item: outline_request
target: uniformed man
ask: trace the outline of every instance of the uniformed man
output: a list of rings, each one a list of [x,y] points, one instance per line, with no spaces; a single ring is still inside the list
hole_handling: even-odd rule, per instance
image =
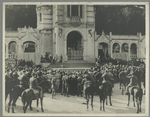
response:
[[[129,93],[129,88],[132,87],[132,88],[135,87],[139,87],[138,81],[137,77],[132,73],[134,73],[132,69],[130,72],[130,74],[126,75],[128,76],[126,77],[130,79],[130,83],[127,85],[126,89],[126,93],[124,94],[128,95]]]
[[[35,73],[33,73],[32,76],[29,81],[29,87],[32,89],[39,90],[39,96],[42,97],[43,97],[43,89],[38,85],[37,78],[37,74]]]
[[[82,77],[84,77],[82,81],[83,87],[83,94],[85,99],[86,97],[85,92],[86,88],[90,87],[90,86],[92,82],[90,76],[91,78],[90,74],[86,74]]]
[[[20,82],[20,84],[19,82],[20,86],[24,89],[27,89],[29,86],[29,78],[25,75],[24,74],[22,75],[18,78]]]
[[[83,79],[81,74],[78,74],[77,79],[77,93],[78,97],[80,94],[82,98],[82,79]]]
[[[17,86],[18,82],[19,84],[19,78],[18,80],[19,74],[18,76],[17,71],[16,69],[12,75],[13,79],[13,80]]]
[[[11,81],[11,79],[9,69],[6,70],[5,81],[5,101],[7,98],[7,96],[11,89],[10,85]]]
[[[106,71],[102,76],[104,80],[102,81],[104,82],[108,82],[106,83],[110,84],[110,85],[113,89],[114,85],[113,82],[114,78],[113,80],[113,74],[107,69]]]
[[[69,97],[69,78],[68,73],[65,73],[64,80],[63,78],[64,82],[64,95],[68,95],[66,96]]]

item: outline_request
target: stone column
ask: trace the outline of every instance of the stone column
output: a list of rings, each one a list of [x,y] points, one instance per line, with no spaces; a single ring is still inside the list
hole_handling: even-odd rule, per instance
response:
[[[140,57],[139,54],[140,56],[139,52],[139,48],[140,47],[136,46],[137,51],[136,55],[137,53],[137,58],[141,58]]]
[[[56,54],[58,55],[59,54],[58,50],[59,52],[59,47],[57,46],[59,46],[58,42],[59,44],[58,40],[59,36],[58,37],[59,31],[57,26],[55,30],[56,30]]]
[[[111,52],[109,52],[111,59],[113,57],[112,50],[112,32],[110,32],[109,35],[109,41],[110,39],[109,44],[109,51]]]
[[[80,18],[80,5],[78,5],[78,15]]]
[[[130,53],[131,47],[130,43],[129,46],[128,52],[129,56],[128,54],[129,60],[131,60],[130,54],[132,53]]]
[[[112,48],[111,47],[111,41],[109,41],[108,46],[108,54],[111,55]]]
[[[67,39],[64,39],[64,61],[67,61],[68,60],[67,53]]]
[[[24,54],[22,46],[23,46],[23,43],[19,42],[18,45],[18,59],[22,59],[23,58],[23,54]]]
[[[111,58],[113,58],[112,49],[112,43],[110,43],[110,52],[111,50],[110,54]]]
[[[87,40],[86,39],[82,39],[83,45],[83,60],[86,60],[87,54]]]
[[[8,44],[4,45],[6,46],[6,58],[8,58],[8,53],[9,55],[8,50]]]
[[[122,53],[122,44],[119,44],[120,48],[120,52],[118,53]]]
[[[70,7],[70,18],[72,14],[71,15],[72,10],[71,9],[71,4]]]

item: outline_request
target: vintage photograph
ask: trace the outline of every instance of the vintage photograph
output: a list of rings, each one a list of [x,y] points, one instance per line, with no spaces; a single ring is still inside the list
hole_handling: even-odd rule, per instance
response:
[[[4,2],[3,5],[3,61],[3,116],[12,116],[21,115],[25,116],[29,115],[34,116],[44,116],[73,115],[82,116],[86,115],[103,116],[118,116],[122,115],[129,116],[147,116],[149,113],[149,36],[149,3],[143,2],[128,2],[122,3],[114,2],[110,3],[106,2],[80,2],[76,3],[66,2],[42,2],[33,2],[17,2]]]

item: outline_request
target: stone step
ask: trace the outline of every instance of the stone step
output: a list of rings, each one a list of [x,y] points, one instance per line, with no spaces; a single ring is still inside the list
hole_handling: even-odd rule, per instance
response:
[[[95,65],[95,63],[86,63],[88,62],[82,63],[84,62],[80,63],[81,62],[77,63],[73,63],[69,62],[70,63],[66,62],[64,63],[60,63],[52,64],[51,67],[54,68],[61,68],[61,64],[63,67],[64,68],[88,68],[96,66]]]

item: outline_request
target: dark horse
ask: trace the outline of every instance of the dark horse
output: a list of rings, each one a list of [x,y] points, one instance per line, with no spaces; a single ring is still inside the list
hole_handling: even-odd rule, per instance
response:
[[[44,112],[43,107],[43,97],[39,97],[40,96],[35,97],[35,95],[33,89],[27,89],[23,91],[21,95],[23,106],[23,110],[25,114],[26,112],[26,110],[28,106],[30,106],[30,110],[32,110],[31,103],[32,105],[32,100],[37,100],[37,108],[38,106],[39,98],[40,98],[41,104],[41,111]],[[40,83],[39,82],[39,86],[41,86],[44,92],[45,88],[47,88],[48,87],[50,83],[48,82],[50,81],[44,81]]]
[[[87,111],[88,109],[89,100],[91,97],[91,106],[93,111],[93,100],[94,94],[97,90],[98,86],[97,81],[100,82],[101,82],[101,73],[97,72],[99,73],[93,74],[88,74],[88,77],[92,80],[87,82],[87,84],[90,86],[86,88],[85,91],[85,95],[87,103]]]
[[[124,91],[125,91],[127,85],[129,84],[130,80],[131,79],[126,78],[126,77],[128,73],[128,72],[123,71],[119,74],[120,80],[119,78],[120,82],[120,89],[122,89],[122,95],[124,95]]]
[[[21,96],[22,93],[26,88],[23,87],[23,86],[20,85],[16,85],[11,91],[11,93],[10,93],[10,99],[8,104],[8,112],[10,112],[10,107],[12,103],[12,113],[15,113],[14,108],[16,106],[16,102],[20,95]],[[43,91],[46,90],[49,85],[47,85],[49,82],[48,81],[45,81],[40,83],[43,86],[45,85],[45,88],[43,89]],[[45,84],[46,84],[46,85]]]
[[[135,101],[136,99],[137,109],[137,113],[141,112],[141,104],[143,95],[143,91],[141,87],[132,87],[131,91],[128,95],[128,102],[127,106],[129,106],[130,102],[130,95],[134,96],[133,97],[133,105],[135,108]]]
[[[9,82],[5,82],[5,102],[8,96],[11,92],[11,91],[15,86],[16,84],[17,86],[17,82],[15,81],[11,81]]]
[[[16,102],[19,97],[20,95],[21,97],[21,93],[25,90],[24,86],[23,88],[22,85],[16,85],[11,91],[10,95],[10,99],[8,105],[8,114],[10,111],[10,107],[12,102],[12,113],[16,113],[14,111],[14,107],[16,106]]]
[[[112,88],[112,87],[107,81],[103,83],[99,86],[99,91],[100,105],[100,112],[102,109],[102,101],[103,103],[103,111],[105,111],[105,106],[104,108],[105,101],[106,99],[106,106],[107,104],[107,96],[109,96],[110,106],[112,106],[111,100]]]

